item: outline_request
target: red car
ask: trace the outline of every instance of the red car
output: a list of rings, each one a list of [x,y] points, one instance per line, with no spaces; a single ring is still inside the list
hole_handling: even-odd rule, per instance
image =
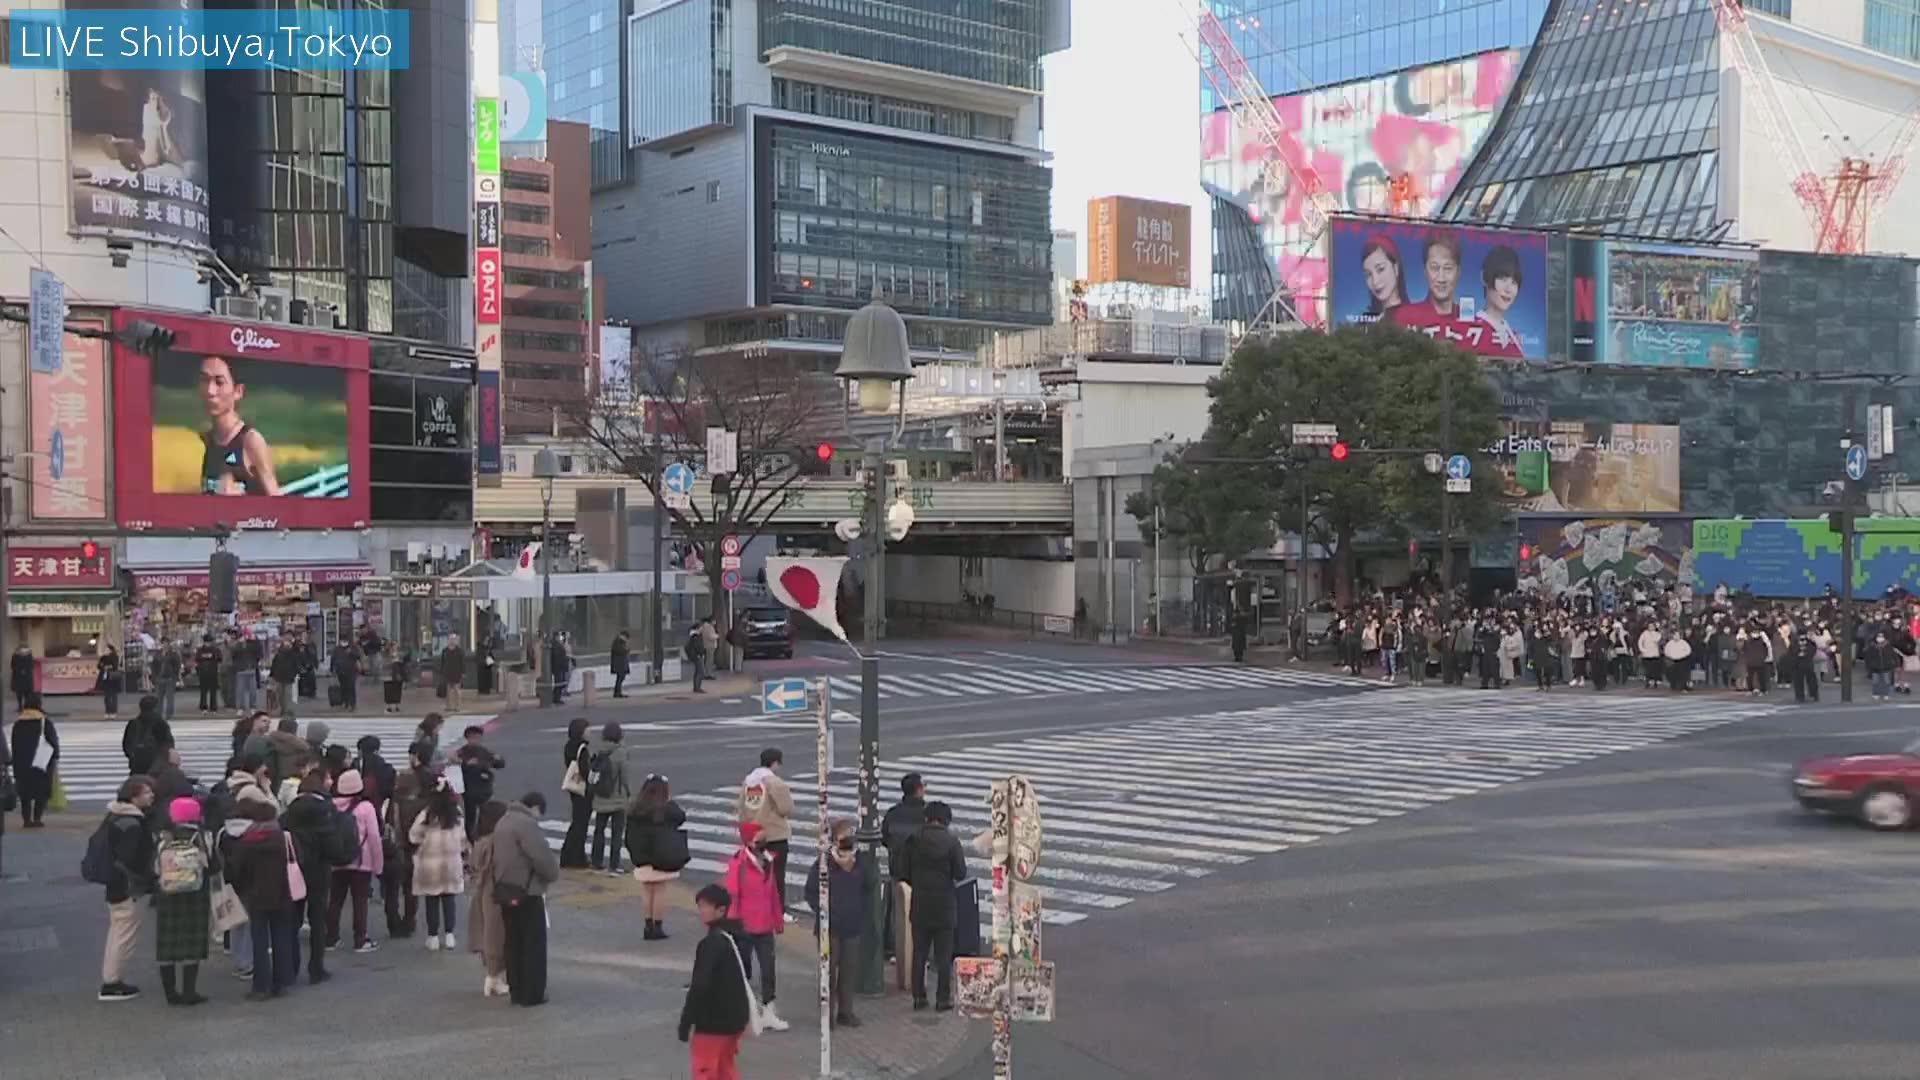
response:
[[[1794,771],[1792,785],[1795,798],[1805,809],[1851,816],[1878,830],[1898,830],[1912,827],[1920,810],[1920,759],[1919,744],[1903,752],[1828,756],[1803,761]]]

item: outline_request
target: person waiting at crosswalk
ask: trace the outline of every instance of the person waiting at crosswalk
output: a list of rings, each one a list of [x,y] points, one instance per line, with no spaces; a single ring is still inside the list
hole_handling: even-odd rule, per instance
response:
[[[759,759],[760,764],[745,777],[735,806],[738,823],[757,825],[772,863],[773,879],[781,912],[786,910],[785,881],[792,829],[793,801],[790,789],[780,774],[783,768],[783,752],[776,747],[762,750]],[[785,916],[786,921],[793,921],[790,914]]]

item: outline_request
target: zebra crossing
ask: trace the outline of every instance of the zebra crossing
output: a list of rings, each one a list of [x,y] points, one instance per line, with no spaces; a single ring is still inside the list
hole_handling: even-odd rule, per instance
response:
[[[1238,865],[1392,818],[1603,756],[1628,751],[1772,712],[1784,706],[1741,700],[1636,697],[1630,704],[1587,695],[1489,695],[1465,689],[1403,689],[1009,740],[904,757],[881,769],[883,804],[892,802],[905,772],[921,772],[933,798],[949,803],[963,844],[989,827],[985,798],[990,783],[1017,771],[1031,778],[1040,797],[1046,844],[1034,882],[1045,901],[1044,921],[1068,926]],[[733,787],[674,795],[688,814],[691,878],[718,878],[737,845]],[[789,895],[796,898],[807,867],[817,856],[813,776],[794,776],[796,812],[790,858]],[[850,771],[832,774],[830,814],[857,816],[857,783]],[[969,848],[969,867],[984,885],[991,875],[988,860]],[[565,821],[543,821],[551,846],[561,846]]]
[[[1063,694],[1216,691],[1258,689],[1322,689],[1348,687],[1381,687],[1379,680],[1323,670],[1251,667],[1239,665],[1073,666],[1064,665],[1042,667],[973,665],[933,670],[919,667],[905,674],[884,669],[879,678],[881,699],[941,699],[998,698]],[[829,679],[835,693],[858,699],[861,689],[859,676],[834,676]]]
[[[105,807],[127,776],[127,762],[121,751],[122,724],[70,724],[58,730],[61,750],[58,770],[72,806],[87,809]],[[221,719],[178,719],[171,724],[185,774],[211,786],[224,777],[224,768],[232,752],[232,720]],[[385,755],[405,765],[405,746],[421,720],[417,717],[335,717],[317,714],[309,719],[325,722],[330,727],[329,742],[352,746],[363,736],[371,734],[381,738]],[[448,744],[458,741],[464,725],[475,720],[464,716],[448,720],[441,732]],[[308,720],[301,720],[303,734]]]

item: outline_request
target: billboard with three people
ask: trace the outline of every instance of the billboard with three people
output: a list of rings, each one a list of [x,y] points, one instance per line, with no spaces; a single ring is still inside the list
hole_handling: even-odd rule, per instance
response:
[[[1489,358],[1546,359],[1549,315],[1546,234],[1338,217],[1329,224],[1334,271],[1329,289],[1332,326],[1385,324],[1415,330]]]

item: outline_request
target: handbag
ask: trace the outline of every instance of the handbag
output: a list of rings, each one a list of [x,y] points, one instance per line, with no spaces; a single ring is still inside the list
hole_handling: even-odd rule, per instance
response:
[[[1910,655],[1904,657],[1902,662],[1904,670],[1909,673],[1916,672],[1920,672],[1920,655]]]
[[[211,919],[214,933],[225,934],[249,922],[249,917],[236,892],[230,885],[223,882],[213,898],[211,909]]]
[[[304,902],[307,896],[307,888],[303,873],[298,862],[295,844],[291,835],[283,833],[283,842],[286,855],[287,883],[289,899],[295,903]]]
[[[0,766],[0,813],[11,812],[17,807],[17,792],[14,780],[10,769]]]
[[[766,1007],[758,999],[746,974],[742,957],[737,942],[729,933],[727,937],[735,955],[737,967],[741,975],[747,1004],[748,1020],[747,1034],[756,1036],[761,1034],[770,1027]]]
[[[568,763],[561,786],[562,790],[570,795],[583,796],[587,795],[587,787],[586,780],[581,772],[578,759]]]
[[[531,886],[534,874],[530,871],[528,877],[527,885],[523,887],[496,879],[493,888],[493,894],[496,904],[504,908],[512,909],[521,906],[531,895]]]

